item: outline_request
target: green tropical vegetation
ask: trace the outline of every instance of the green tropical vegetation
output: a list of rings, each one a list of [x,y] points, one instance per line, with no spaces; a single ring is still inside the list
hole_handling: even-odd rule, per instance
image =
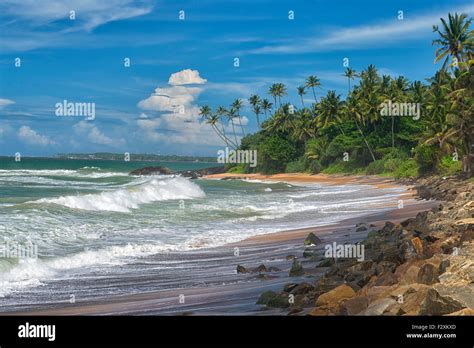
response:
[[[284,100],[287,95],[287,87],[282,83],[275,83],[267,90],[273,101],[254,95],[249,98],[249,104],[260,129],[254,134],[245,134],[241,117],[242,101],[238,98],[228,110],[222,106],[217,108],[214,114],[208,106],[201,107],[201,114],[228,147],[235,149],[258,151],[258,165],[254,168],[244,165],[230,165],[229,170],[233,172],[255,172],[268,173],[287,172],[379,174],[401,177],[413,177],[433,173],[444,175],[463,173],[467,176],[473,176],[474,102],[474,31],[470,29],[472,20],[465,14],[448,14],[448,20],[441,18],[441,27],[433,26],[433,31],[439,37],[432,42],[436,47],[434,63],[443,62],[434,76],[423,81],[410,81],[402,76],[394,77],[380,74],[374,64],[359,72],[349,67],[343,74],[348,80],[347,98],[343,99],[336,91],[330,90],[318,99],[316,91],[321,89],[320,79],[314,75],[308,77],[296,91],[300,98],[299,107]],[[385,115],[381,112],[381,105],[386,102],[420,104],[420,117]],[[307,92],[315,99],[309,106],[303,97]],[[225,134],[224,119],[232,128],[232,134]],[[242,138],[239,145],[235,125],[240,125]]]

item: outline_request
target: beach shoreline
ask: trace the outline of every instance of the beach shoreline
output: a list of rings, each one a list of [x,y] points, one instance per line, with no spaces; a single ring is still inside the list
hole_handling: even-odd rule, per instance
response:
[[[299,278],[299,281],[321,276],[324,269],[316,269],[316,262],[302,257],[304,251],[303,240],[311,231],[325,242],[357,243],[364,239],[370,231],[356,232],[356,224],[363,222],[374,229],[379,228],[387,221],[397,222],[414,217],[417,213],[427,210],[436,205],[435,201],[417,201],[412,187],[403,185],[406,191],[399,194],[404,200],[403,209],[385,206],[381,210],[371,214],[343,219],[335,223],[305,228],[293,229],[253,236],[237,242],[218,247],[201,250],[187,255],[182,254],[177,256],[198,260],[211,254],[226,275],[227,284],[221,285],[215,282],[215,277],[208,274],[214,272],[212,267],[203,272],[203,286],[156,291],[148,293],[112,296],[106,300],[81,302],[49,308],[10,312],[3,312],[2,315],[117,315],[124,314],[141,315],[145,314],[164,315],[203,314],[207,315],[284,314],[279,311],[262,311],[255,303],[262,292],[266,290],[277,290],[287,283],[296,280],[288,275],[291,263],[287,255],[294,255],[301,260],[306,269],[311,270],[310,274]],[[271,176],[256,175],[229,175],[234,179],[281,181],[292,183],[318,183],[326,185],[339,185],[352,184],[371,185],[376,188],[397,187],[402,186],[390,178],[367,176],[337,176],[294,174],[282,174]],[[249,268],[261,264],[269,265],[280,270],[270,274],[261,274],[257,272],[251,272],[247,274],[239,274],[234,271],[239,264]],[[228,174],[206,176],[203,180],[216,179],[230,179]],[[182,294],[191,302],[179,303],[176,299]],[[235,258],[228,257],[239,248],[240,256]]]

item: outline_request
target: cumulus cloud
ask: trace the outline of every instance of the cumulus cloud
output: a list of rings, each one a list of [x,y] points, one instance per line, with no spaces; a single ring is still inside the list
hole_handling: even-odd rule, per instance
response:
[[[8,99],[0,98],[0,109],[1,109],[7,106],[16,103],[13,101]]]
[[[117,147],[125,144],[124,139],[113,139],[109,137],[100,131],[96,126],[85,121],[82,121],[73,126],[76,133],[81,136],[85,136],[87,140],[95,144],[104,145],[113,147]]]
[[[199,72],[196,70],[186,69],[172,74],[171,75],[168,82],[171,85],[177,85],[198,84],[204,84],[208,81],[205,79],[201,78]]]
[[[48,137],[44,135],[39,134],[28,126],[22,126],[19,130],[17,134],[18,138],[22,141],[28,144],[33,145],[45,146],[57,144],[55,142]]]
[[[195,84],[199,83],[204,84],[207,80],[200,77],[198,71],[194,71],[190,69],[188,69],[172,74],[169,79],[170,87],[158,87],[151,96],[139,102],[137,106],[146,111],[149,118],[145,119],[141,118],[137,120],[137,124],[146,138],[152,141],[173,144],[202,145],[221,145],[222,141],[208,124],[201,122],[200,109],[196,102],[203,89],[198,87],[184,86],[186,84]]]

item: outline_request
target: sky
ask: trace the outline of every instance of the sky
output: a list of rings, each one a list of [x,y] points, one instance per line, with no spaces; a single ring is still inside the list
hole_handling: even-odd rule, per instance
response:
[[[61,0],[0,0],[0,155],[49,156],[64,152],[87,153],[96,152],[169,154],[213,156],[225,146],[210,126],[201,121],[198,110],[202,105],[229,106],[235,98],[243,98],[245,102],[241,115],[247,133],[257,132],[257,121],[248,106],[247,98],[254,93],[272,100],[267,91],[272,83],[281,82],[287,86],[288,96],[284,99],[298,107],[301,103],[295,88],[303,84],[307,76],[316,74],[321,80],[322,88],[316,92],[318,98],[333,89],[344,98],[347,91],[347,81],[344,77],[344,58],[348,58],[350,67],[359,71],[373,63],[382,74],[424,81],[440,67],[433,62],[434,54],[432,26],[450,12],[474,14],[474,3],[462,0],[395,0],[391,1],[295,0],[182,0],[178,1],[142,0]],[[95,111],[94,116],[75,110],[73,114],[60,113],[58,104],[65,103],[84,103]],[[308,104],[314,101],[310,91],[304,98]]]

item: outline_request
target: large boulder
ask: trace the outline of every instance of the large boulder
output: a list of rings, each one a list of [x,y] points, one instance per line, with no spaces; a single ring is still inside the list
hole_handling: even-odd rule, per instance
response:
[[[443,315],[455,312],[463,309],[466,306],[449,296],[441,296],[434,288],[429,288],[426,297],[421,305],[419,313],[421,315]]]

